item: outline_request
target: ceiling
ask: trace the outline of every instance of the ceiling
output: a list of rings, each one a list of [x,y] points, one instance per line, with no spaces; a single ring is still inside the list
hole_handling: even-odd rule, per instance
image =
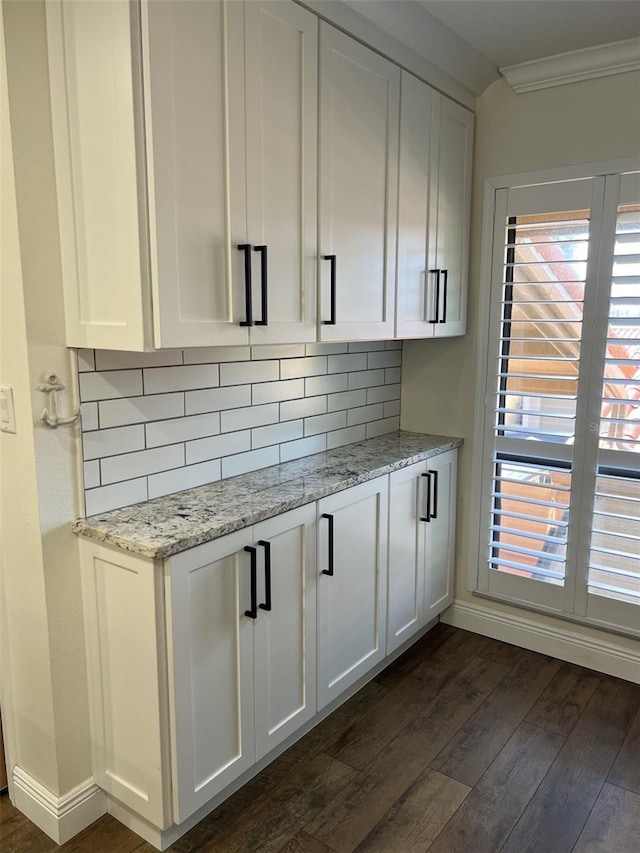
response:
[[[506,66],[579,49],[628,39],[640,35],[640,2],[636,0],[416,0],[420,5],[461,37],[497,67]]]

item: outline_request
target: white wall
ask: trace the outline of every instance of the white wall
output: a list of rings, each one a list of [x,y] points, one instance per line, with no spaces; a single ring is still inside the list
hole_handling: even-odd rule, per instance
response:
[[[14,435],[2,434],[2,560],[6,619],[3,640],[8,646],[9,682],[3,681],[3,701],[11,706],[13,721],[12,760],[55,795],[62,795],[91,776],[85,660],[77,544],[69,525],[78,513],[77,469],[80,444],[78,426],[50,430],[38,420],[46,399],[36,388],[44,373],[55,372],[70,385],[73,373],[69,352],[64,345],[64,327],[48,87],[44,2],[3,2],[7,76],[12,145],[11,152],[8,123],[3,123],[2,153],[3,161],[2,284],[2,341],[0,381],[15,387],[18,432]],[[15,173],[15,193],[11,173],[12,154]],[[63,410],[70,405],[68,397],[60,403]],[[4,122],[10,118],[3,103]]]
[[[526,616],[546,625],[558,625],[557,620],[527,613],[472,597],[467,588],[470,553],[468,528],[473,441],[478,320],[483,192],[485,177],[538,170],[568,165],[637,156],[640,151],[640,72],[633,72],[517,95],[503,80],[493,84],[477,99],[467,336],[458,339],[404,342],[401,423],[403,429],[460,436],[464,438],[459,477],[458,536],[456,598],[490,610]],[[606,640],[606,632],[571,626],[578,634]],[[612,638],[631,649],[635,641]]]

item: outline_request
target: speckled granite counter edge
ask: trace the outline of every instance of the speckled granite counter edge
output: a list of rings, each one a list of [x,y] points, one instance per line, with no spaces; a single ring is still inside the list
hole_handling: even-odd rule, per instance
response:
[[[464,442],[459,438],[403,432],[395,432],[296,460],[80,520],[73,525],[73,531],[81,536],[151,558],[167,557],[367,481],[458,447]]]

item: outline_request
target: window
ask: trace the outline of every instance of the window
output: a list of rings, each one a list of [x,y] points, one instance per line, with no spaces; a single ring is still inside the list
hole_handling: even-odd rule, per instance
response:
[[[515,603],[565,615],[614,630],[640,634],[640,171],[496,189],[486,370],[483,382],[482,460],[478,591]]]

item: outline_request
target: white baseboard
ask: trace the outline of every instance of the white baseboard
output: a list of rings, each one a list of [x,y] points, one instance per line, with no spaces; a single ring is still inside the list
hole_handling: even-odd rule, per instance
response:
[[[108,811],[105,793],[90,779],[60,797],[56,796],[16,764],[12,770],[13,792],[13,804],[30,820],[58,844],[63,844]]]
[[[512,644],[640,684],[640,650],[635,652],[614,641],[597,639],[562,627],[539,623],[536,619],[518,616],[493,609],[489,606],[456,600],[441,616],[441,621],[494,639]]]

